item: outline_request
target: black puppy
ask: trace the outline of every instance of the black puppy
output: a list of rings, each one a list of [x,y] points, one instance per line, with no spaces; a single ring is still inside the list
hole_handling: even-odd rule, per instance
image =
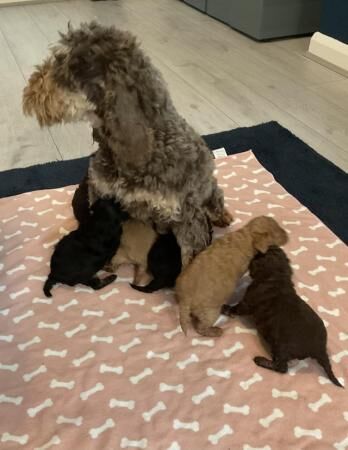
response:
[[[295,359],[304,359],[308,357],[314,358],[323,367],[329,378],[335,385],[343,387],[333,373],[327,353],[327,332],[323,322],[310,306],[305,303],[297,294],[292,279],[292,271],[289,260],[283,250],[278,247],[273,246],[264,254],[257,254],[250,264],[249,270],[252,281],[242,301],[235,306],[224,305],[221,312],[226,315],[251,315],[259,333],[269,346],[272,357],[272,360],[259,356],[255,357],[254,361],[258,366],[282,373],[286,373],[288,369],[288,361]]]
[[[182,265],[181,254],[181,250],[173,233],[169,232],[168,234],[159,235],[159,236],[148,253],[147,264],[147,269],[153,275],[153,280],[146,286],[138,286],[131,284],[132,287],[137,290],[146,293],[150,293],[163,288],[169,288],[174,287],[176,279],[180,273]]]
[[[103,269],[104,265],[111,260],[119,245],[122,232],[122,222],[128,218],[128,214],[122,211],[119,203],[109,199],[98,199],[91,208],[91,214],[89,218],[80,225],[78,229],[73,231],[62,239],[57,245],[51,259],[51,270],[43,289],[46,296],[50,297],[52,287],[57,283],[62,283],[73,286],[79,283],[92,287],[94,289],[100,289],[117,279],[115,275],[108,276],[102,280],[95,275],[99,270]]]

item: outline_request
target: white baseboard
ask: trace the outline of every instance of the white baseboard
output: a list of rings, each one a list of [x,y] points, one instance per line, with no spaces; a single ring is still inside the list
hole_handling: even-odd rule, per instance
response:
[[[348,45],[330,37],[319,32],[316,32],[311,39],[309,48],[308,52],[308,56],[313,58],[335,70],[348,76]]]
[[[47,3],[57,1],[61,1],[59,0],[0,0],[0,7],[11,6],[16,6],[29,4],[38,3]]]

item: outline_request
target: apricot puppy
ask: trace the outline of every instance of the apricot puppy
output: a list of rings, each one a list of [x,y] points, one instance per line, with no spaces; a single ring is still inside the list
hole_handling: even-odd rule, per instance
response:
[[[145,223],[138,220],[130,219],[123,224],[123,232],[119,248],[107,268],[107,270],[115,272],[117,271],[118,267],[124,264],[131,264],[135,266],[134,275],[134,283],[136,284],[149,281],[149,277],[145,278],[147,271],[147,262],[148,254],[157,237],[157,234],[150,224]]]
[[[261,216],[251,220],[241,229],[227,234],[223,237],[214,241],[212,245],[199,254],[177,279],[176,288],[176,295],[180,312],[180,324],[185,335],[192,318],[192,323],[196,331],[203,336],[215,337],[222,335],[223,329],[213,326],[220,314],[221,307],[228,299],[234,291],[237,281],[247,270],[250,262],[257,252],[265,253],[271,245],[281,246],[287,243],[288,238],[287,234],[273,218]]]

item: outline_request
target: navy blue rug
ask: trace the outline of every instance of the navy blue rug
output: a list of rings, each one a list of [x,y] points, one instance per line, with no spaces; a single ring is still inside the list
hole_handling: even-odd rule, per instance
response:
[[[295,197],[324,223],[342,240],[348,245],[348,177],[346,173],[318,154],[310,147],[276,122],[270,122],[252,127],[242,128],[210,135],[203,137],[211,149],[224,147],[229,155],[252,149],[256,157],[259,161],[289,193]],[[85,175],[88,165],[88,158],[81,158],[73,160],[54,162],[30,167],[23,169],[14,169],[0,173],[0,197],[6,197],[34,190],[56,188],[79,183]]]

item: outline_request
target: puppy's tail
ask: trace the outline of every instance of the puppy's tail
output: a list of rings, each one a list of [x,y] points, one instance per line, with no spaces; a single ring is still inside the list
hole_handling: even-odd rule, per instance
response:
[[[187,334],[188,328],[190,324],[191,321],[190,306],[181,301],[179,304],[179,319],[182,330],[183,331],[186,336]]]
[[[50,275],[49,275],[44,285],[44,286],[43,290],[46,297],[52,297],[51,290],[56,283],[56,282],[52,276]]]
[[[163,288],[168,287],[164,280],[156,279],[152,279],[149,284],[145,286],[138,286],[134,284],[130,284],[132,288],[141,292],[147,293],[151,293],[158,290]]]
[[[317,358],[318,363],[323,367],[328,377],[332,382],[334,384],[339,387],[344,387],[338,380],[334,374],[332,370],[331,363],[326,353],[325,356],[321,356],[320,358]]]

